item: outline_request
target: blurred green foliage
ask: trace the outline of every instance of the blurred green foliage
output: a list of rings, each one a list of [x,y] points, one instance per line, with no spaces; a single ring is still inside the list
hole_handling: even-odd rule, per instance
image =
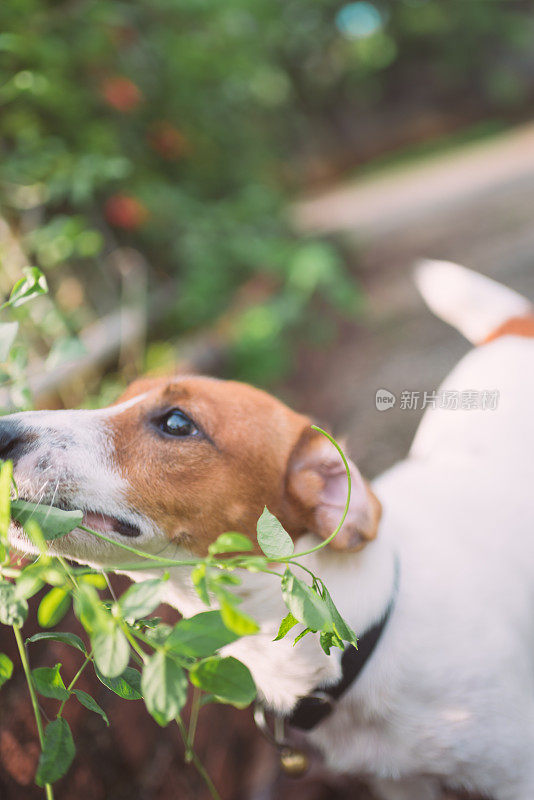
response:
[[[531,97],[533,19],[529,2],[473,2],[465,0],[383,0],[374,4],[380,23],[363,37],[358,31],[356,18],[366,3],[345,4],[329,0],[140,0],[128,3],[115,0],[3,0],[0,6],[0,202],[7,221],[20,233],[27,258],[49,273],[71,264],[89,283],[93,269],[118,244],[136,247],[149,260],[153,284],[177,276],[178,291],[168,330],[177,335],[210,324],[235,303],[238,289],[253,286],[230,336],[233,373],[262,381],[280,372],[288,358],[287,337],[305,318],[313,323],[312,303],[318,296],[352,314],[358,296],[336,248],[329,241],[300,240],[289,231],[285,213],[286,197],[306,180],[316,155],[327,160],[339,141],[350,140],[350,132],[388,108],[476,102],[492,114],[523,108]],[[67,336],[80,321],[66,320]]]

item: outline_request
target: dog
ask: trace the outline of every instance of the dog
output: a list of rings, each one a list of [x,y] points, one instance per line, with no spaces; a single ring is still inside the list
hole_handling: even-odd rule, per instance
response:
[[[368,485],[351,460],[352,496],[345,524],[330,545],[304,558],[302,562],[323,579],[341,613],[361,639],[357,667],[346,666],[345,654],[326,656],[312,635],[293,646],[293,636],[272,642],[285,609],[278,582],[271,575],[246,573],[239,588],[244,610],[260,623],[260,633],[242,638],[224,649],[250,667],[263,705],[292,721],[296,708],[312,710],[307,736],[335,772],[366,776],[381,800],[437,800],[443,788],[470,791],[497,800],[534,800],[534,442],[534,318],[531,303],[513,291],[455,264],[429,261],[420,267],[415,280],[430,307],[476,345],[444,381],[439,395],[498,392],[498,405],[488,408],[428,407],[408,456]],[[204,553],[221,531],[239,531],[252,536],[264,505],[277,516],[302,551],[329,536],[342,516],[348,481],[338,454],[325,437],[310,428],[310,419],[251,386],[203,377],[140,379],[113,405],[103,410],[42,411],[13,414],[0,419],[0,458],[12,459],[20,497],[84,511],[84,524],[150,553],[179,558]],[[50,544],[50,551],[94,566],[121,567],[123,551],[77,529]],[[175,568],[168,582],[166,601],[187,616],[206,610],[192,586],[188,568]],[[31,544],[16,526],[11,533],[14,546],[26,552]],[[157,573],[148,567],[130,576],[139,581]],[[317,716],[312,708],[326,700],[327,713]]]

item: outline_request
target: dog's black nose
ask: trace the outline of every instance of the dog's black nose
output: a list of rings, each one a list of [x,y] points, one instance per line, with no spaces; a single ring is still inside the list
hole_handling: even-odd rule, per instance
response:
[[[9,417],[0,418],[0,459],[4,460],[15,459],[20,452],[24,437],[22,427],[18,421],[15,421]]]

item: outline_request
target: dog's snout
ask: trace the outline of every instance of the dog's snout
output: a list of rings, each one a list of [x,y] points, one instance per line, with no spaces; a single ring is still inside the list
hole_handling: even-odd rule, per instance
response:
[[[5,460],[15,460],[20,453],[21,448],[25,440],[24,432],[22,427],[18,421],[13,420],[8,417],[0,418],[0,459]]]

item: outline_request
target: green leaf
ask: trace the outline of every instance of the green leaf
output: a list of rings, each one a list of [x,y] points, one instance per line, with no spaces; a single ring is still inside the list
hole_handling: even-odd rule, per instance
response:
[[[137,620],[135,627],[140,628],[155,628],[159,626],[162,621],[162,617],[149,617],[147,618],[142,618]]]
[[[283,639],[287,634],[294,626],[298,624],[298,620],[289,612],[280,623],[280,626],[277,634],[273,641],[277,641]]]
[[[298,621],[303,623],[314,631],[331,627],[332,623],[328,609],[324,600],[314,591],[287,569],[282,579],[281,585],[283,598],[289,610]]]
[[[215,585],[213,589],[217,599],[222,606],[223,601],[227,603],[231,606],[234,607],[242,603],[242,598],[234,593],[228,590],[215,579]]]
[[[44,582],[41,577],[42,570],[40,565],[30,565],[22,570],[16,581],[16,587],[15,591],[17,597],[26,599],[30,598],[43,588]]]
[[[294,545],[292,539],[275,516],[265,507],[264,510],[257,523],[257,534],[258,542],[262,550],[268,558],[275,561],[282,558],[286,558],[292,555],[294,551]]]
[[[16,307],[21,305],[27,302],[35,296],[39,295],[46,294],[48,290],[46,279],[43,273],[36,267],[25,267],[23,271],[25,277],[16,282],[11,292],[9,299],[3,307],[9,306]]]
[[[246,556],[240,564],[240,568],[241,567],[252,573],[260,572],[268,567],[270,562],[263,556]]]
[[[89,694],[82,690],[78,689],[74,689],[73,692],[76,696],[79,702],[86,708],[100,715],[105,722],[108,727],[109,725],[109,721],[107,716],[103,709],[99,705]]]
[[[12,675],[13,669],[13,664],[9,657],[5,653],[0,653],[0,687],[10,679]]]
[[[193,658],[200,658],[211,655],[224,646],[238,639],[240,635],[233,632],[224,624],[220,612],[215,610],[200,613],[190,618],[184,619],[177,623],[166,641],[167,647],[182,656]]]
[[[92,585],[86,584],[79,584],[76,588],[73,596],[75,613],[85,629],[91,635],[105,628],[109,624],[111,620],[109,613],[105,608],[96,590]]]
[[[320,633],[320,643],[322,648],[326,655],[330,655],[330,649],[333,647],[337,647],[343,650],[344,649],[344,645],[343,641],[335,631],[324,631]]]
[[[18,322],[8,322],[4,323],[0,323],[0,363],[8,360],[10,351],[16,337],[18,330]]]
[[[169,636],[173,628],[165,623],[160,622],[157,626],[146,628],[145,635],[155,647],[166,643]]]
[[[107,585],[105,575],[96,572],[94,573],[87,573],[78,577],[78,582],[91,585],[100,590],[106,589]]]
[[[258,624],[248,615],[240,611],[232,604],[225,599],[221,599],[220,603],[221,607],[221,616],[225,626],[239,636],[243,636],[256,633],[259,629]]]
[[[37,785],[42,787],[47,783],[53,783],[63,776],[69,769],[75,754],[75,747],[71,732],[67,722],[60,716],[48,724],[45,730],[43,750],[41,754],[35,779]]]
[[[84,643],[80,637],[70,632],[38,632],[26,640],[26,643],[32,643],[40,641],[55,641],[72,646],[84,653],[87,652]]]
[[[307,627],[301,631],[295,638],[293,642],[293,646],[294,646],[303,638],[310,633],[314,632],[311,628]]]
[[[221,658],[217,657],[211,657],[197,663],[191,668],[189,675],[191,682],[199,688],[214,695],[221,702],[228,703],[240,708],[247,706],[253,701],[256,695],[256,687],[249,670],[244,664],[232,657]]]
[[[108,677],[112,678],[120,676],[124,671],[128,664],[130,656],[130,646],[123,632],[115,622],[111,622],[91,636],[91,643],[95,662],[102,674]]]
[[[38,693],[46,697],[59,700],[64,700],[68,699],[70,695],[65,686],[60,674],[61,663],[57,663],[53,668],[45,667],[32,670],[32,677],[35,688]]]
[[[247,552],[253,549],[253,544],[249,538],[243,534],[233,532],[221,534],[208,548],[210,554],[214,555],[214,554],[230,552]]]
[[[341,616],[328,591],[325,586],[324,591],[324,598],[333,623],[336,631],[341,639],[357,647],[357,637],[355,633]]]
[[[9,527],[11,519],[10,512],[10,505],[11,503],[10,496],[13,477],[13,468],[11,460],[1,463],[0,470],[0,541],[7,543]]]
[[[43,597],[39,605],[37,615],[40,626],[46,628],[53,627],[63,618],[70,608],[71,597],[68,591],[58,587],[54,587]]]
[[[6,582],[0,584],[0,622],[6,625],[16,625],[20,627],[24,624],[28,611],[28,606],[25,599],[17,597],[14,584]]]
[[[24,527],[32,520],[39,526],[45,539],[52,540],[70,532],[82,523],[83,515],[82,511],[67,511],[51,506],[42,505],[20,500],[14,500],[11,504],[11,516]]]
[[[58,568],[47,558],[40,557],[39,561],[35,562],[32,566],[32,568],[41,565],[41,578],[47,583],[53,586],[63,586],[65,583],[65,574],[63,570]]]
[[[99,680],[108,688],[120,697],[127,700],[135,700],[142,699],[141,684],[141,675],[138,670],[128,666],[119,677],[110,678],[105,676],[95,666],[95,672]]]
[[[191,571],[191,578],[198,595],[204,604],[210,606],[210,600],[207,585],[207,579],[206,564],[200,564]]]
[[[150,579],[130,586],[127,591],[123,594],[119,601],[119,607],[125,619],[135,620],[149,614],[157,608],[161,601],[164,593],[165,583],[160,579]]]
[[[211,579],[212,587],[231,585],[234,586],[241,585],[242,581],[237,575],[234,575],[227,571],[219,571],[214,575],[212,575]]]
[[[42,556],[46,556],[47,552],[47,546],[46,541],[38,524],[35,520],[29,517],[24,525],[24,529],[31,542],[36,546]]]
[[[157,651],[146,663],[143,670],[141,682],[142,691],[147,709],[159,725],[164,726],[178,715],[187,700],[187,677],[180,665],[169,655],[164,651]]]

